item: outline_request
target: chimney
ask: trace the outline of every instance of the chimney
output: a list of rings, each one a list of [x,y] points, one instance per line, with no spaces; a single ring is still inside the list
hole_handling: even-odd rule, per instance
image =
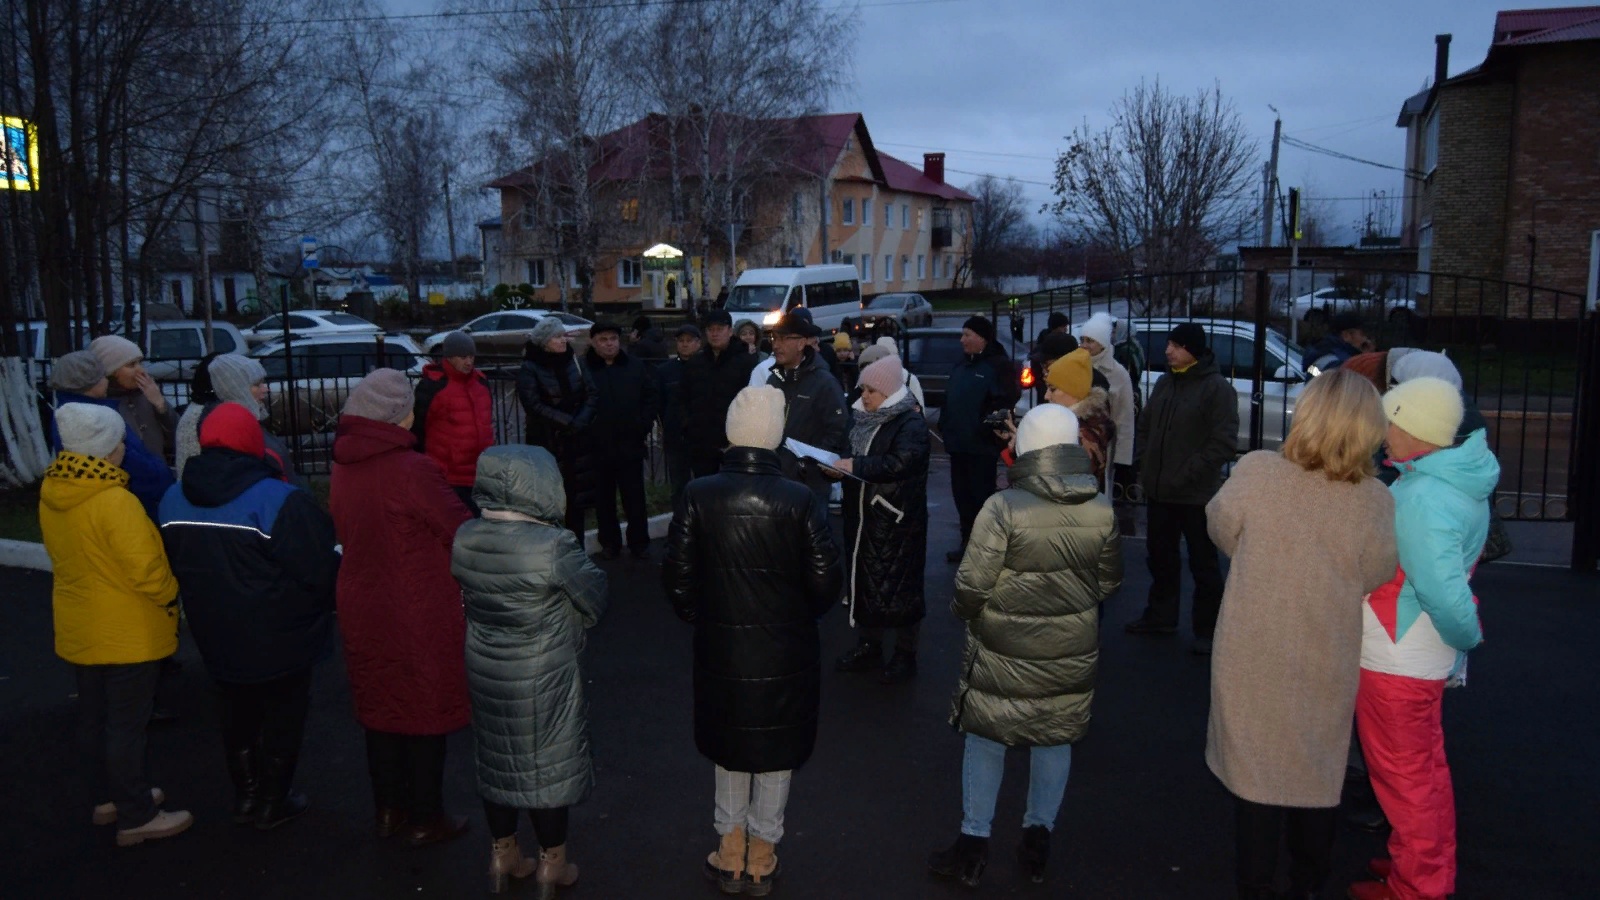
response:
[[[1448,70],[1449,48],[1452,38],[1451,34],[1440,34],[1435,36],[1436,48],[1436,56],[1434,78],[1435,87],[1448,79]]]
[[[926,177],[939,184],[945,184],[945,153],[924,153],[924,167],[923,172]]]

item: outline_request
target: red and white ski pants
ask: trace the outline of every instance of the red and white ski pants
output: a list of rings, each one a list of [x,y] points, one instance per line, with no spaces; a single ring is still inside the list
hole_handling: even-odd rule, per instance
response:
[[[1444,682],[1361,670],[1356,710],[1360,740],[1373,789],[1393,829],[1387,846],[1394,865],[1386,883],[1397,900],[1442,900],[1455,891],[1457,842],[1454,798],[1450,771],[1446,759],[1441,717]]]

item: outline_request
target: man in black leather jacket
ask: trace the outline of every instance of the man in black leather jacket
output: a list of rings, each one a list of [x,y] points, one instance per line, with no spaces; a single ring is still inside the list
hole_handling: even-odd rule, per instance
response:
[[[720,469],[722,453],[727,444],[724,428],[726,415],[733,398],[747,385],[758,358],[741,342],[734,341],[731,316],[725,311],[718,309],[707,313],[700,322],[706,341],[703,350],[687,364],[679,386],[679,402],[685,413],[683,438],[689,452],[692,474],[696,477],[714,474]]]
[[[782,318],[773,330],[774,365],[767,384],[781,390],[785,398],[786,412],[783,436],[841,455],[848,454],[849,416],[845,407],[842,387],[830,372],[825,362],[808,343],[821,333],[808,316],[789,313]],[[801,459],[784,447],[777,452],[785,474],[807,485],[826,507],[833,483],[812,459]]]
[[[715,764],[717,788],[714,823],[722,840],[703,868],[728,893],[767,894],[777,870],[776,844],[780,841],[792,771],[807,762],[814,748],[820,696],[820,640],[816,620],[838,601],[844,575],[828,523],[826,503],[783,475],[775,451],[783,437],[784,403],[780,391],[764,386],[743,389],[731,404],[725,425],[730,445],[719,474],[692,480],[678,503],[669,534],[662,576],[666,594],[679,618],[694,625],[694,727],[697,749]]]

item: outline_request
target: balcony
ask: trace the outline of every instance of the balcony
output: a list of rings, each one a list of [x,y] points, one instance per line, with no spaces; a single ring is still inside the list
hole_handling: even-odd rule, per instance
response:
[[[936,208],[932,210],[931,233],[931,246],[934,251],[951,247],[953,234],[951,210],[947,208]]]

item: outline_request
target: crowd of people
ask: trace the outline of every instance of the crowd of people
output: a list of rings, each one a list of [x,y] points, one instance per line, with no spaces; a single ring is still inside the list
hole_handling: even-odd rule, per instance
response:
[[[381,368],[354,385],[337,423],[326,512],[298,478],[268,424],[264,370],[251,359],[222,355],[201,361],[182,417],[163,399],[132,342],[106,336],[56,362],[52,438],[58,453],[41,489],[40,522],[53,567],[56,652],[78,672],[80,743],[96,785],[92,821],[115,826],[119,846],[172,837],[194,824],[144,774],[145,736],[164,662],[176,653],[181,613],[217,692],[223,761],[234,787],[232,822],[266,831],[292,821],[311,805],[294,784],[315,666],[341,644],[357,722],[364,729],[376,835],[422,846],[465,834],[470,819],[445,807],[446,735],[470,727],[489,843],[489,889],[532,877],[547,897],[579,879],[567,853],[569,812],[594,786],[582,651],[607,606],[607,574],[585,550],[586,510],[595,510],[600,560],[651,556],[642,476],[650,432],[659,422],[675,506],[659,573],[670,608],[693,629],[694,741],[716,773],[712,823],[719,839],[702,869],[723,892],[765,895],[774,888],[792,775],[813,753],[819,723],[822,614],[844,604],[856,642],[833,666],[895,685],[915,677],[928,574],[930,461],[943,444],[959,525],[952,611],[967,630],[948,721],[964,738],[959,836],[928,859],[931,873],[976,887],[984,872],[1007,748],[1029,749],[1029,783],[1018,861],[1041,882],[1076,743],[1088,729],[1097,677],[1101,605],[1121,587],[1130,516],[1111,499],[1136,481],[1147,501],[1150,593],[1129,634],[1170,635],[1179,628],[1181,543],[1193,574],[1192,650],[1213,656],[1206,762],[1236,800],[1238,894],[1274,898],[1284,842],[1292,897],[1318,897],[1331,872],[1335,817],[1354,731],[1393,837],[1356,900],[1443,898],[1454,890],[1454,809],[1439,712],[1444,687],[1464,683],[1466,653],[1482,639],[1470,578],[1492,531],[1489,503],[1499,468],[1448,358],[1421,350],[1322,355],[1281,449],[1237,456],[1237,403],[1200,326],[1184,322],[1167,336],[1165,370],[1146,399],[1116,350],[1118,322],[1100,312],[1075,329],[1053,319],[1035,349],[1043,400],[1017,420],[1018,378],[987,317],[968,318],[936,428],[893,340],[834,346],[801,308],[762,331],[716,310],[662,338],[648,322],[594,325],[581,357],[553,317],[534,328],[515,380],[527,421],[522,443],[496,445],[488,386],[469,335],[451,333],[419,380]],[[515,834],[525,811],[541,851],[524,857]],[[829,524],[835,490],[843,529]]]

